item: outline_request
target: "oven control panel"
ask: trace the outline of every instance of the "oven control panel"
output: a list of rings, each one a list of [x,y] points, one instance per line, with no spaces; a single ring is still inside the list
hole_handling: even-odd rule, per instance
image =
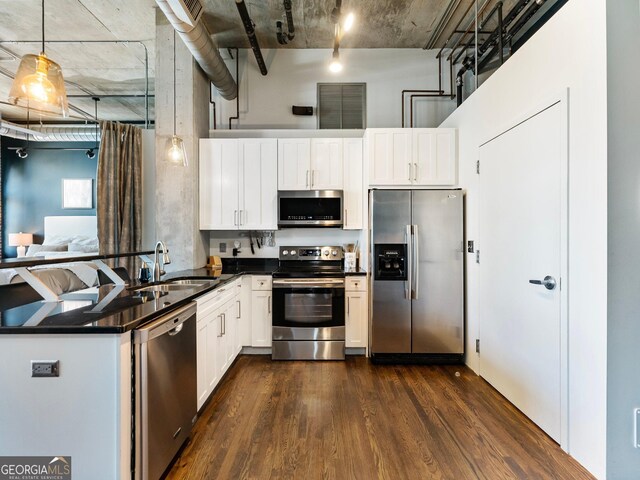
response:
[[[279,250],[279,260],[318,261],[334,261],[343,259],[343,248],[339,246],[281,246]]]

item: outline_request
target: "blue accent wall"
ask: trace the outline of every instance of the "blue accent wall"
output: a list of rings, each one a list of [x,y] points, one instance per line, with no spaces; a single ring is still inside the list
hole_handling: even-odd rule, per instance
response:
[[[95,146],[95,142],[30,142],[30,147],[59,148],[82,148],[78,151],[52,150],[40,150],[30,149],[28,158],[20,159],[11,147],[25,147],[27,142],[7,137],[1,137],[2,177],[2,215],[3,257],[16,257],[16,247],[8,246],[8,233],[34,233],[34,243],[42,243],[44,232],[44,217],[52,215],[77,216],[96,215],[96,177],[98,154],[91,160],[86,156],[85,150]],[[93,209],[62,209],[62,178],[93,178]]]

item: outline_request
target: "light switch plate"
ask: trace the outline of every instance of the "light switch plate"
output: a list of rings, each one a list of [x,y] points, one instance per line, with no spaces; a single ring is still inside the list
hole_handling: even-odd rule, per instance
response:
[[[226,242],[220,242],[219,245],[219,252],[222,253],[226,253],[227,249],[227,245]]]

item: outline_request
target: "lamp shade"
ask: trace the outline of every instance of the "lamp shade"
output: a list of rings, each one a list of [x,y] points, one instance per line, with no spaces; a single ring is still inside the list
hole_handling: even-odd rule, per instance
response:
[[[9,101],[14,104],[61,114],[66,117],[68,113],[67,97],[61,67],[49,58],[42,52],[40,55],[28,54],[23,56],[9,94]]]
[[[8,235],[8,242],[9,246],[27,246],[33,244],[33,234],[25,233],[19,232],[21,233],[14,233]]]
[[[174,135],[167,141],[166,161],[173,165],[186,167],[188,164],[187,156],[185,146],[182,138],[176,135]]]

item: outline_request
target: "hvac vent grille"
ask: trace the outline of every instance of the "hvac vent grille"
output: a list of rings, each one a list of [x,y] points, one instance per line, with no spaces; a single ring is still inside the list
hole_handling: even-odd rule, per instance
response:
[[[167,0],[175,14],[179,19],[193,26],[198,22],[203,12],[203,6],[200,0]]]
[[[362,129],[366,127],[366,83],[320,83],[317,85],[318,91],[318,125],[320,129]]]

